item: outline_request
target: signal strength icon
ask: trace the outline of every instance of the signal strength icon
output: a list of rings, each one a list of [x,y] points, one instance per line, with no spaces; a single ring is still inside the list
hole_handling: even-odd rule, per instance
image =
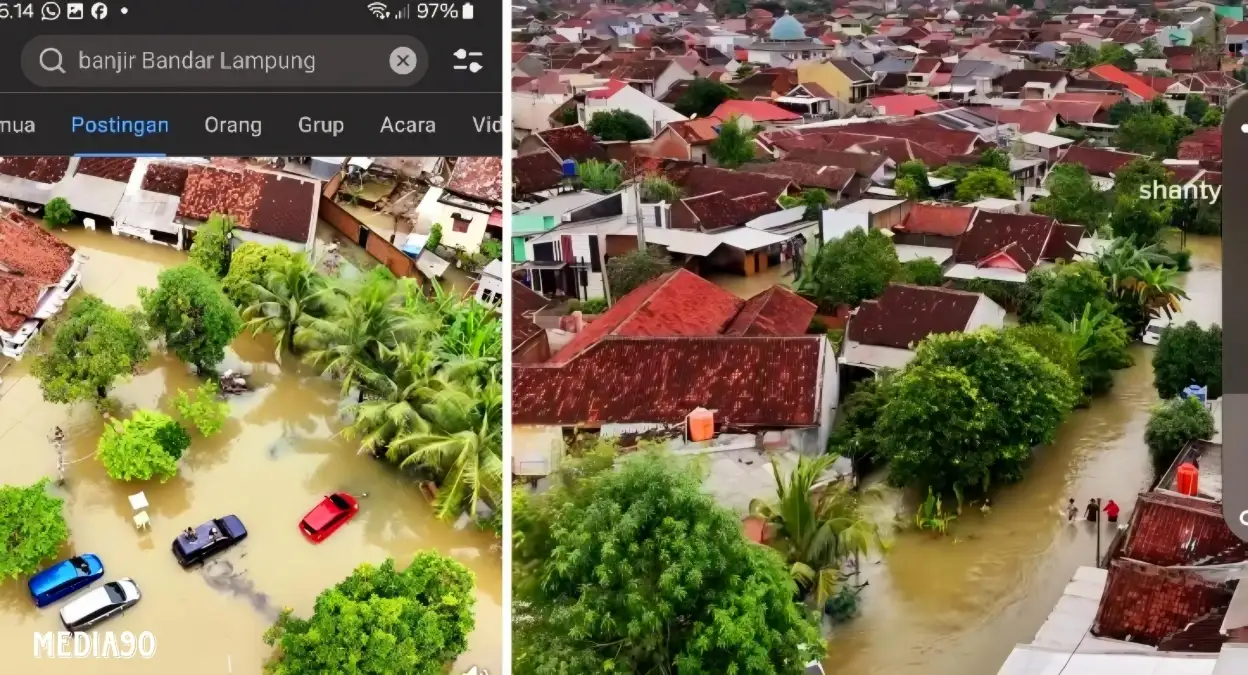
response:
[[[409,4],[404,7],[404,8],[392,13],[391,17],[397,20],[405,20],[411,18],[411,5]]]
[[[366,6],[372,14],[379,19],[385,19],[389,17],[389,10],[387,5],[382,2],[373,2]]]

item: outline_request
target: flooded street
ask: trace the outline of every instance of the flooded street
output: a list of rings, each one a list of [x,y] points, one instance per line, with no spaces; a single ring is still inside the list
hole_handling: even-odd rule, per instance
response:
[[[1124,507],[1124,522],[1137,493],[1150,485],[1153,469],[1142,437],[1150,408],[1156,401],[1150,362],[1152,349],[1138,344],[1131,349],[1136,365],[1117,374],[1115,388],[1086,409],[1074,412],[1061,429],[1055,443],[1039,452],[1022,482],[995,491],[991,513],[985,516],[972,507],[953,524],[953,535],[943,538],[913,531],[900,532],[883,562],[864,562],[864,576],[869,585],[864,591],[861,616],[838,628],[829,640],[828,672],[840,675],[994,675],[1015,644],[1029,642],[1054,606],[1077,566],[1094,565],[1097,559],[1096,529],[1084,520],[1069,525],[1058,509],[1071,496],[1082,506],[1092,497],[1112,498]],[[1221,321],[1221,242],[1218,238],[1188,237],[1193,270],[1180,278],[1192,299],[1184,303],[1182,321],[1192,319],[1203,325]],[[884,509],[908,519],[913,515],[913,499],[903,506],[899,492],[888,491]],[[1106,547],[1113,532],[1103,528],[1101,546]]]
[[[476,574],[476,628],[455,673],[474,665],[501,673],[501,563],[492,534],[457,530],[435,519],[416,487],[385,464],[358,456],[351,444],[337,437],[337,386],[288,358],[283,366],[274,361],[272,341],[244,336],[237,340],[222,367],[252,372],[258,391],[230,399],[231,415],[223,432],[208,440],[195,436],[177,477],[167,482],[125,483],[110,480],[93,455],[104,422],[88,404],[71,407],[43,402],[37,381],[28,375],[31,357],[0,374],[0,482],[20,485],[56,475],[57,457],[46,437],[55,425],[67,431],[67,484],[54,492],[64,499],[71,540],[61,554],[97,553],[104,562],[107,580],[132,576],[144,594],[141,602],[122,617],[102,625],[102,630],[153,633],[158,643],[155,659],[79,662],[33,659],[32,633],[61,630],[57,611],[63,602],[38,611],[31,602],[24,580],[0,582],[0,648],[8,657],[3,671],[28,675],[87,673],[104,675],[258,673],[271,652],[261,636],[283,606],[293,607],[298,616],[309,617],[317,594],[348,576],[357,565],[393,557],[404,567],[418,550],[435,549],[460,561]],[[184,255],[170,249],[83,230],[56,234],[88,255],[84,276],[85,290],[120,308],[137,303],[137,287],[154,286],[160,270],[186,261]],[[251,532],[249,538],[201,570],[182,571],[168,548],[180,530],[226,514],[237,514]],[[156,408],[173,414],[172,396],[199,383],[176,359],[156,355],[133,380],[119,384],[111,394],[125,409]],[[327,493],[346,490],[360,497],[360,515],[323,543],[313,546],[296,530],[299,519]],[[151,530],[136,531],[127,497],[142,490],[150,503]]]

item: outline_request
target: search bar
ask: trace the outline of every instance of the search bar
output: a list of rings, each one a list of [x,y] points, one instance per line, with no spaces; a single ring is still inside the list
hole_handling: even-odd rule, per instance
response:
[[[410,36],[289,36],[230,35],[226,36],[96,35],[88,36],[38,36],[26,44],[21,55],[22,72],[35,86],[53,88],[280,88],[289,87],[376,88],[407,88],[418,82],[428,69],[428,53],[421,42]]]

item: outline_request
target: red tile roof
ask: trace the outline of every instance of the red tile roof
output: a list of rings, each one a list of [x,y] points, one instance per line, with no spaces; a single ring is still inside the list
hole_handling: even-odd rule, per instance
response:
[[[254,232],[298,243],[308,243],[315,227],[315,215],[319,209],[319,198],[318,183],[287,176],[265,174],[263,180],[254,212],[246,227]]]
[[[934,287],[924,287],[900,284],[890,284],[879,298],[863,302],[851,316],[847,326],[846,337],[862,344],[909,349],[929,335],[965,331],[981,295],[977,293]]]
[[[687,210],[697,227],[703,231],[712,231],[726,228],[741,225],[748,219],[743,208],[735,201],[722,192],[716,192],[692,197],[687,197],[680,200],[675,208]]]
[[[746,164],[738,167],[738,171],[742,171],[784,177],[789,179],[800,188],[815,187],[838,192],[845,189],[857,173],[851,168],[846,167],[824,166],[799,162],[779,161],[765,164]]]
[[[898,115],[906,117],[911,117],[918,113],[935,111],[939,109],[939,104],[929,96],[918,94],[896,94],[898,95],[878,96],[867,99],[868,103],[886,115]]]
[[[550,152],[538,152],[519,156],[511,159],[515,195],[528,195],[557,187],[563,179],[563,173],[561,163]]]
[[[75,250],[55,237],[32,220],[17,211],[4,209],[0,221],[0,329],[11,333],[19,329],[24,322],[35,314],[38,302],[46,288],[58,284],[72,265]]]
[[[249,222],[259,195],[260,177],[253,172],[241,172],[197,165],[190,167],[177,214],[182,217],[205,222],[214,212],[232,216],[240,225]]]
[[[723,121],[713,117],[709,117],[669,123],[666,128],[671,130],[691,145],[707,145],[718,137],[717,127],[722,125]]]
[[[681,171],[680,175],[670,178],[679,185],[686,196],[696,196],[713,192],[722,192],[731,197],[739,197],[756,194],[763,192],[771,196],[773,200],[786,193],[793,184],[792,180],[788,178],[700,166],[692,166]]]
[[[555,154],[560,160],[569,159],[581,162],[591,159],[606,160],[606,150],[580,124],[563,127],[553,128],[536,134]]]
[[[1057,224],[1056,220],[1049,217],[978,211],[967,231],[957,239],[954,250],[954,262],[976,264],[998,254],[1006,254],[1025,271],[1030,271],[1043,257],[1049,238]]]
[[[1218,127],[1199,130],[1180,141],[1177,155],[1178,159],[1191,160],[1205,160],[1222,161],[1222,130]]]
[[[970,207],[950,206],[939,204],[914,203],[902,223],[892,228],[893,230],[908,233],[955,237],[959,236],[967,230],[976,210]]]
[[[771,122],[781,122],[802,120],[801,116],[766,101],[729,100],[720,104],[711,115],[721,119],[727,120],[734,116],[748,116],[754,123]]]
[[[17,156],[0,158],[0,174],[11,176],[41,183],[50,184],[59,182],[67,172],[71,158],[63,156],[37,157]]]
[[[726,330],[725,335],[753,337],[758,336],[774,336],[779,337],[804,335],[809,327],[817,309],[815,304],[799,296],[788,288],[776,285],[750,298]]]
[[[141,185],[141,189],[173,196],[181,196],[185,190],[189,172],[188,167],[180,165],[159,163],[154,162],[148,165]]]
[[[717,423],[737,425],[784,426],[812,426],[820,423],[821,383],[822,371],[824,337],[818,336],[778,338],[717,336],[665,338],[605,338],[562,366],[535,365],[513,367],[512,423],[551,425],[593,425],[605,423],[679,423],[697,407],[715,410]]]
[[[97,177],[124,183],[128,182],[136,164],[136,158],[80,158],[76,173]]]
[[[609,310],[590,323],[550,360],[553,364],[566,362],[608,335],[641,337],[686,336],[690,337],[718,335],[736,316],[745,301],[689,271],[681,269],[663,275],[643,285],[617,301]]]
[[[177,213],[180,217],[205,222],[214,212],[231,216],[240,227],[259,233],[298,243],[307,242],[315,225],[314,217],[319,205],[318,182],[295,177],[251,170],[236,171],[214,167],[194,166],[189,169]],[[150,169],[143,182],[145,187],[154,179]]]
[[[1120,559],[1111,563],[1107,583],[1091,631],[1094,636],[1147,644],[1155,646],[1168,636],[1182,630],[1211,611],[1227,608],[1233,593],[1224,586],[1204,580],[1197,572],[1169,569],[1134,560]]]
[[[1227,526],[1219,505],[1203,500],[1183,496],[1158,493],[1147,493],[1140,496],[1133,513],[1128,539],[1121,554],[1125,557],[1161,566],[1218,564],[1248,560],[1248,544],[1239,539]]]
[[[1157,96],[1157,92],[1138,77],[1128,73],[1111,64],[1101,64],[1090,69],[1090,72],[1106,80],[1124,85],[1129,91],[1145,101],[1149,101]]]
[[[613,95],[628,85],[627,83],[621,80],[610,79],[603,87],[586,92],[586,98],[599,99],[608,99]]]
[[[446,185],[446,190],[471,199],[493,204],[502,202],[502,159],[498,157],[485,157],[460,157]]]
[[[800,149],[788,153],[784,158],[792,162],[849,168],[854,170],[856,174],[869,179],[890,160],[887,155],[863,152],[853,152],[833,150],[812,150]]]
[[[1110,177],[1132,161],[1146,156],[1138,154],[1084,146],[1070,146],[1060,158],[1056,164],[1076,164],[1084,166],[1092,176]]]

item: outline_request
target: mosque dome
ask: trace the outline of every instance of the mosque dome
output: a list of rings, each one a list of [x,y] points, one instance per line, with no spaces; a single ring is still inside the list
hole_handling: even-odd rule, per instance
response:
[[[770,29],[769,38],[774,41],[791,41],[808,39],[804,28],[800,22],[790,14],[786,13],[785,15],[776,20]]]
[[[960,14],[954,9],[950,9],[944,16],[945,21],[951,22],[955,22],[960,20]]]

